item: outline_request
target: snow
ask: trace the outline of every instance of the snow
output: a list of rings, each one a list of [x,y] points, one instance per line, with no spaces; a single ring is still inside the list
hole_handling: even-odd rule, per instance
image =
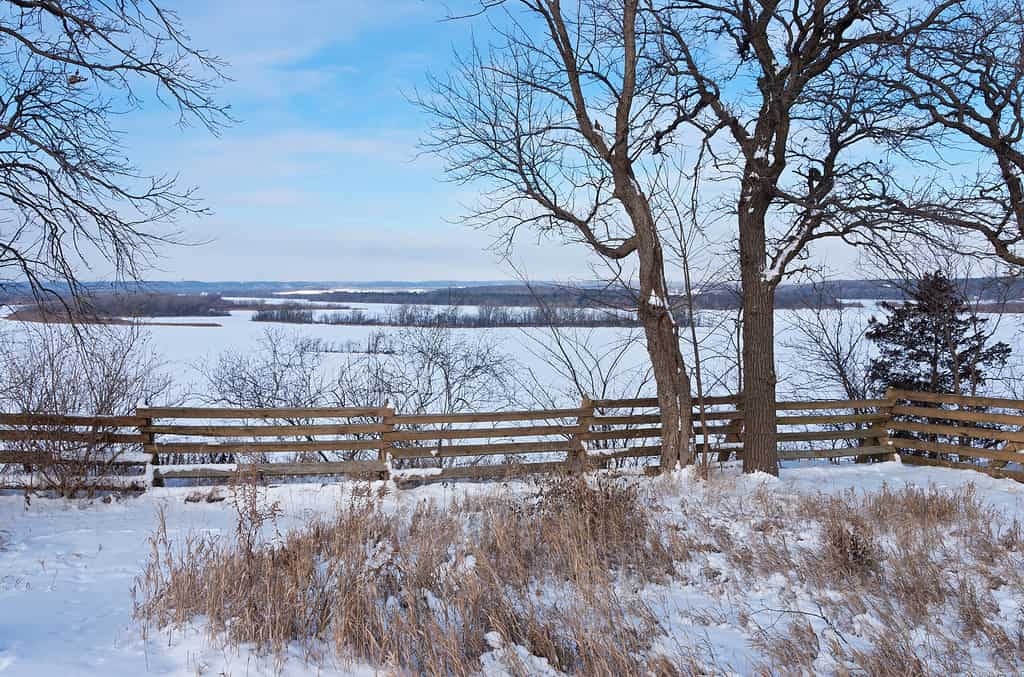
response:
[[[147,555],[149,534],[155,529],[158,507],[166,507],[170,532],[179,535],[191,531],[230,533],[234,525],[234,511],[229,502],[212,504],[183,502],[192,489],[153,490],[139,498],[116,501],[74,501],[34,498],[28,506],[20,495],[0,495],[0,638],[0,675],[41,676],[58,674],[77,675],[196,675],[200,668],[216,674],[277,674],[271,661],[242,652],[236,653],[209,645],[198,632],[155,636],[143,640],[131,619],[131,587]],[[338,485],[323,487],[298,485],[271,491],[274,499],[281,501],[291,525],[303,521],[307,515],[332,510],[348,488]],[[376,674],[364,666],[340,666],[334,674]],[[286,664],[286,675],[307,674],[299,657]]]
[[[392,479],[409,479],[426,478],[442,474],[442,468],[434,468],[423,468],[393,469],[390,470],[390,475]]]
[[[498,633],[490,632],[485,637],[493,650],[481,655],[481,674],[491,677],[518,677],[525,668],[527,674],[539,677],[557,677],[563,673],[551,667],[546,659],[532,655],[525,647],[517,644],[505,644]],[[512,670],[509,666],[515,666],[517,670]]]
[[[184,502],[194,488],[160,488],[131,499],[80,501],[34,498],[29,503],[20,495],[0,493],[0,676],[82,675],[308,674],[297,650],[279,671],[273,661],[246,648],[238,650],[210,644],[199,625],[176,632],[154,632],[144,639],[132,618],[132,586],[149,553],[148,538],[156,527],[158,509],[164,508],[171,538],[192,532],[231,534],[236,516],[230,498],[220,503]],[[783,496],[820,492],[835,494],[852,488],[862,493],[906,485],[957,489],[973,483],[982,499],[1008,519],[1024,520],[1024,485],[968,471],[906,466],[896,463],[830,465],[792,463],[783,468],[779,479],[766,474],[740,475],[734,467],[712,484],[700,483],[691,467],[661,479],[633,478],[664,493],[667,506],[677,497],[686,497],[697,504],[715,495],[742,503],[762,492]],[[657,641],[653,650],[671,655],[680,640],[709,642],[720,665],[728,665],[741,674],[749,674],[757,657],[750,634],[727,615],[715,615],[720,601],[708,595],[708,585],[673,583],[641,589],[641,599],[659,613],[668,633]],[[735,576],[722,553],[708,552],[690,566],[721,573],[723,590],[744,596],[750,607],[762,609],[758,622],[765,626],[783,619],[770,610],[788,608],[814,614],[792,582],[777,574],[741,588],[728,578]],[[281,502],[281,529],[293,528],[315,515],[333,512],[350,494],[354,483],[322,485],[286,485],[268,488],[267,500]],[[495,632],[487,637],[490,649],[480,657],[484,675],[520,674],[509,666],[524,665],[532,676],[561,674],[519,645],[506,645]],[[494,485],[435,485],[404,491],[389,491],[384,500],[385,509],[393,510],[430,499],[449,505],[455,492],[490,491]],[[325,664],[319,675],[372,675],[373,666],[340,662]],[[1005,619],[1014,618],[1024,599],[1012,591],[998,591],[997,601]],[[825,651],[815,667],[826,673],[832,666]],[[527,483],[510,483],[511,491],[529,491]],[[858,619],[865,627],[877,621],[869,613]],[[735,538],[756,538],[755,534],[736,529]],[[826,631],[822,622],[808,616],[816,630]]]

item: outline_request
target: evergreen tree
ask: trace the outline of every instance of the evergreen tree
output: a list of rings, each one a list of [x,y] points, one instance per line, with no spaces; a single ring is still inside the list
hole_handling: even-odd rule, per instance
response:
[[[877,347],[880,354],[870,362],[868,375],[872,390],[881,396],[888,387],[928,392],[974,395],[985,383],[990,369],[1004,366],[1011,352],[1010,346],[1003,342],[989,344],[988,321],[971,312],[964,296],[954,283],[937,270],[922,277],[911,290],[911,298],[903,303],[883,303],[882,308],[889,314],[883,321],[871,317],[866,335]]]

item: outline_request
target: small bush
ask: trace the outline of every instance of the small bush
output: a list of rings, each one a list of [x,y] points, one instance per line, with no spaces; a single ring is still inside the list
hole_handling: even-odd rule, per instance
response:
[[[140,404],[155,405],[170,398],[172,382],[163,370],[163,362],[137,327],[91,327],[82,334],[65,326],[40,324],[17,334],[0,334],[0,410],[9,413],[99,416],[131,416]],[[98,426],[52,425],[34,425],[25,427],[31,434],[25,439],[8,442],[6,446],[32,462],[24,465],[9,465],[8,473],[31,474],[28,488],[51,490],[62,496],[94,495],[102,486],[142,486],[141,463],[126,461],[126,454],[140,455],[143,445],[104,441],[100,435],[119,432],[117,428]],[[81,433],[96,433],[91,439]]]

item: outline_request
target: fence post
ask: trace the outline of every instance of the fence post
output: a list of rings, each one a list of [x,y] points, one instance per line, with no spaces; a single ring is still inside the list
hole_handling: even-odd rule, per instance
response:
[[[742,395],[737,399],[736,408],[737,418],[729,420],[725,427],[726,435],[722,444],[728,444],[738,442],[742,443],[742,434],[744,423],[742,412],[743,399]],[[719,452],[718,457],[718,462],[723,463],[730,460],[732,453],[728,448]],[[740,458],[738,453],[736,458]]]
[[[155,442],[155,435],[151,430],[153,419],[149,417],[145,417],[143,423],[139,428],[140,434],[144,437],[143,446],[143,452],[150,454],[150,465],[153,466],[153,472],[152,487],[164,487],[164,480],[158,476],[160,461]]]
[[[593,420],[594,408],[592,402],[588,395],[583,395],[580,406],[581,411],[577,419],[577,426],[571,441],[573,448],[569,460],[570,471],[575,472],[587,469],[587,451],[586,440],[582,438],[589,432]]]
[[[884,396],[887,405],[879,408],[879,412],[886,414],[886,418],[882,421],[878,422],[875,427],[883,428],[885,435],[867,440],[868,443],[873,443],[878,446],[892,447],[891,453],[880,455],[878,458],[882,460],[894,461],[898,459],[898,455],[896,451],[891,438],[892,426],[894,419],[893,409],[896,404],[896,399],[894,389],[890,387],[886,389]]]
[[[390,438],[395,426],[393,419],[395,413],[394,409],[388,406],[388,402],[385,400],[385,405],[381,410],[382,423],[385,428],[380,434],[381,442],[381,446],[378,451],[378,456],[379,460],[387,465],[386,475],[385,479],[391,479],[390,474],[390,466],[388,458],[393,447],[393,442]]]

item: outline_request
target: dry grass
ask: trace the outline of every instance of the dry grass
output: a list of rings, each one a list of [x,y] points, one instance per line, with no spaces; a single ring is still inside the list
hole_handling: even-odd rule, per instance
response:
[[[487,633],[497,633],[503,642],[520,645],[565,672],[593,675],[681,674],[661,657],[645,655],[658,630],[655,615],[613,582],[625,578],[637,584],[668,579],[674,560],[685,555],[662,542],[660,533],[634,487],[608,479],[589,484],[577,478],[542,482],[530,498],[499,493],[461,499],[454,506],[423,502],[408,512],[385,512],[376,497],[352,498],[331,519],[319,519],[281,538],[263,539],[261,533],[273,531],[277,507],[261,501],[255,488],[240,487],[233,498],[240,517],[234,539],[191,536],[177,546],[170,543],[164,522],[153,537],[150,563],[136,585],[136,613],[147,625],[174,626],[205,616],[211,633],[233,643],[249,643],[280,657],[291,643],[303,645],[308,661],[322,661],[325,647],[332,646],[337,654],[412,673],[468,675],[480,670],[479,657],[490,649]]]
[[[759,492],[743,507],[721,503],[702,507],[728,515],[727,520],[750,523],[759,538],[747,548],[726,542],[714,527],[695,536],[719,545],[737,569],[754,580],[782,575],[790,592],[787,609],[751,609],[741,594],[729,596],[764,659],[758,668],[765,674],[818,673],[888,675],[983,674],[991,670],[1015,674],[1024,668],[1024,645],[1020,631],[1008,632],[994,593],[1001,590],[1007,596],[1024,599],[1024,544],[1019,523],[1007,520],[986,506],[970,485],[955,491],[919,487],[887,488],[871,493],[812,494],[795,497],[773,497],[770,492]],[[1022,611],[1016,609],[1016,628],[1024,627]]]
[[[136,612],[146,627],[178,626],[203,617],[212,636],[282,657],[289,646],[301,646],[313,664],[335,656],[366,661],[396,673],[469,675],[481,670],[480,657],[497,645],[517,646],[569,674],[720,674],[715,637],[681,630],[671,614],[688,616],[687,627],[739,627],[752,647],[753,662],[745,671],[761,674],[924,675],[1019,672],[1024,665],[1024,614],[1009,622],[996,596],[1024,598],[1021,527],[988,509],[969,487],[960,491],[893,487],[871,493],[791,495],[702,484],[699,492],[668,496],[644,484],[602,476],[546,480],[528,495],[501,490],[461,496],[448,506],[426,501],[404,511],[389,511],[371,491],[358,492],[330,518],[321,518],[283,536],[276,529],[277,506],[267,503],[252,485],[235,486],[230,502],[238,509],[238,529],[231,539],[192,536],[174,546],[163,524],[153,537],[151,561],[138,582]],[[704,594],[708,603],[686,610],[659,603],[682,590]],[[529,673],[514,652],[504,652],[511,674]],[[772,608],[765,607],[765,589],[771,589]]]

